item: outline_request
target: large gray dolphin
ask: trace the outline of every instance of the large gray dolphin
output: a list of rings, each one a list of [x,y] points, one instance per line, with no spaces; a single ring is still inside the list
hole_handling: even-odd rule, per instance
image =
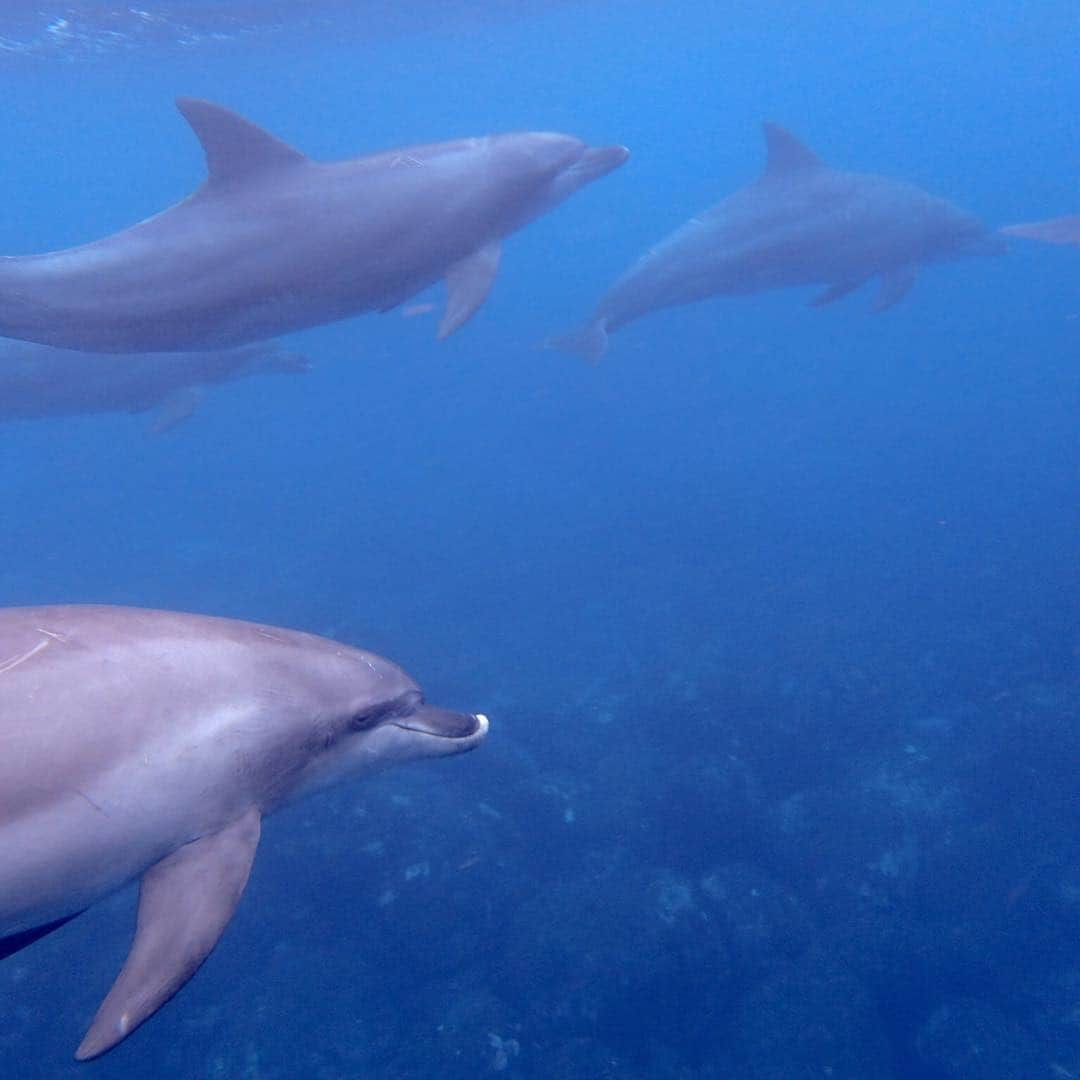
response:
[[[87,353],[10,339],[0,339],[0,421],[50,418],[110,412],[138,413],[154,409],[158,411],[151,428],[156,434],[170,429],[193,414],[207,386],[246,377],[275,373],[301,373],[310,368],[307,358],[281,349],[274,343],[257,343],[224,350],[126,355]]]
[[[901,300],[911,287],[921,264],[968,254],[991,254],[1003,251],[1006,246],[971,215],[909,183],[878,175],[842,172],[828,167],[814,152],[777,124],[764,124],[768,163],[760,177],[676,230],[632,265],[603,297],[587,325],[576,332],[549,340],[549,346],[576,352],[595,362],[606,352],[609,333],[653,311],[722,295],[749,294],[783,287],[822,284],[827,287],[814,301],[818,306],[842,298],[874,276],[882,279],[875,310],[882,310]]]
[[[205,101],[183,98],[177,104],[203,145],[208,171],[206,182],[186,200],[128,229],[83,246],[40,255],[0,257],[0,335],[87,351],[131,353],[225,347],[254,341],[372,310],[387,311],[442,278],[447,282],[448,302],[438,335],[445,338],[464,323],[484,302],[497,272],[503,238],[626,160],[629,152],[622,146],[591,148],[569,135],[533,132],[499,135],[404,148],[335,163],[315,162],[233,112]]]
[[[232,915],[248,879],[264,816],[300,795],[404,761],[470,751],[486,736],[486,717],[456,713],[425,704],[417,684],[397,666],[372,654],[309,634],[214,617],[96,605],[0,609],[0,957],[28,944],[134,879],[141,879],[137,926],[130,954],[75,1055],[89,1059],[116,1045],[182,987],[209,954]]]
[[[1001,231],[1007,234],[1058,244],[1080,244],[1080,215],[1074,215],[1034,222],[1005,226]]]

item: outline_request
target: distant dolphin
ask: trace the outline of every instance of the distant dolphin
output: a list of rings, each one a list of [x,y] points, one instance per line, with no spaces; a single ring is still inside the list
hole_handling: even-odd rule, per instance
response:
[[[378,656],[309,634],[204,616],[94,605],[0,609],[0,957],[25,946],[136,878],[141,878],[137,928],[129,957],[75,1055],[84,1061],[115,1046],[181,988],[209,955],[232,916],[247,882],[264,816],[300,795],[407,760],[461,753],[477,746],[488,730],[486,717],[451,712],[425,704],[418,686],[401,669]]]
[[[151,428],[156,434],[170,429],[191,415],[209,385],[261,374],[306,372],[311,366],[305,357],[281,349],[274,343],[253,344],[226,350],[176,353],[118,354],[86,353],[28,342],[0,338],[0,421],[52,418],[111,412],[139,413],[153,409],[159,410]]]
[[[183,98],[177,104],[203,145],[208,169],[207,181],[183,202],[128,229],[83,246],[42,255],[0,258],[0,335],[87,351],[136,353],[224,347],[259,340],[368,311],[390,310],[441,278],[447,280],[448,302],[438,335],[445,338],[475,313],[489,293],[501,258],[500,240],[628,159],[624,146],[592,148],[569,136],[552,133],[507,134],[398,149],[341,162],[318,164],[233,112],[205,101]]]
[[[1007,234],[1058,244],[1080,244],[1080,216],[1068,216],[1036,222],[1020,224],[1004,227],[1001,231]]]
[[[609,333],[653,311],[723,295],[747,294],[790,286],[821,284],[828,286],[813,302],[818,306],[842,298],[876,275],[882,279],[874,309],[881,311],[896,303],[908,292],[922,263],[969,254],[989,254],[1004,251],[1004,242],[993,236],[972,216],[908,183],[877,175],[839,172],[825,165],[816,154],[783,128],[766,122],[767,164],[760,178],[683,225],[638,260],[602,298],[589,323],[582,329],[546,343],[598,361],[606,351]]]

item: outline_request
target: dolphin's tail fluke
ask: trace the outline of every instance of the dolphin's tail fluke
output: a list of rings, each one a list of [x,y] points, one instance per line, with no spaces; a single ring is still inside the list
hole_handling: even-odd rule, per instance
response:
[[[599,362],[606,352],[608,345],[607,319],[599,318],[566,334],[549,338],[543,343],[545,348],[554,349],[575,354],[594,364]]]

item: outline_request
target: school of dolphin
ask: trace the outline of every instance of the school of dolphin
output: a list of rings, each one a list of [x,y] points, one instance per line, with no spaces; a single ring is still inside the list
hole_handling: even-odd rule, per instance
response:
[[[244,892],[265,814],[309,792],[407,760],[461,753],[477,747],[489,730],[486,716],[432,707],[406,672],[379,656],[308,634],[215,617],[126,608],[70,605],[0,610],[0,958],[24,948],[131,881],[140,881],[137,927],[129,955],[76,1053],[79,1059],[95,1058],[120,1042],[187,983],[216,944]],[[448,295],[438,337],[454,333],[482,307],[498,272],[504,238],[629,159],[623,146],[592,147],[562,133],[528,132],[401,148],[342,162],[317,163],[235,113],[206,101],[182,98],[177,104],[206,151],[207,179],[178,205],[119,233],[62,252],[0,258],[0,333],[13,340],[0,348],[0,420],[161,408],[155,430],[166,430],[189,415],[205,385],[267,372],[301,372],[308,362],[271,342],[278,335],[371,311],[388,312],[442,279]],[[901,301],[927,262],[1004,252],[1003,238],[957,207],[901,180],[835,170],[786,130],[765,124],[766,164],[759,178],[675,230],[618,278],[582,327],[546,343],[598,361],[615,330],[656,310],[706,299],[802,285],[818,285],[817,305],[831,303],[877,278],[876,311]],[[1061,244],[1080,244],[1080,215],[1006,227],[1001,233]]]

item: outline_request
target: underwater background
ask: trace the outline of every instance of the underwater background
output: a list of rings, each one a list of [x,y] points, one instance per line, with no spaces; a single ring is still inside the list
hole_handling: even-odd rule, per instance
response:
[[[663,311],[624,329],[598,367],[537,346],[582,318],[623,267],[667,232],[760,173],[763,118],[785,124],[833,166],[905,178],[998,224],[1080,211],[1080,15],[1073,4],[531,2],[77,4],[6,0],[0,19],[1,252],[19,255],[81,244],[158,212],[202,182],[202,152],[171,102],[188,94],[224,103],[318,159],[501,130],[548,129],[631,147],[631,162],[508,240],[498,282],[479,316],[445,343],[433,340],[438,314],[367,316],[289,336],[283,344],[313,361],[310,373],[223,384],[177,429],[155,437],[143,417],[107,414],[0,426],[0,603],[104,602],[200,611],[301,628],[369,648],[403,664],[438,702],[491,715],[492,734],[475,755],[408,768],[295,805],[269,821],[245,898],[219,946],[182,995],[103,1060],[76,1066],[70,1055],[126,954],[135,912],[132,888],[0,965],[0,1069],[11,1078],[589,1078],[973,1080],[1080,1077],[1080,499],[1080,251],[1014,242],[1007,257],[930,266],[896,309],[872,316],[866,291],[819,311],[799,289]]]

